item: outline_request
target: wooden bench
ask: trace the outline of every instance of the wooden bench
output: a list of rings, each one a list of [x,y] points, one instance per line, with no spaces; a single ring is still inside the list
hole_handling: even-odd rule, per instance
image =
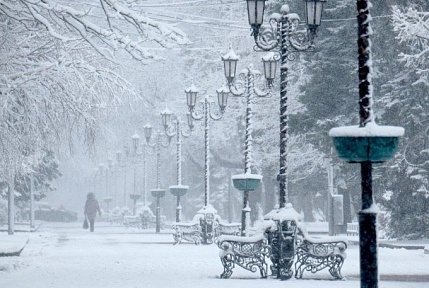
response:
[[[346,255],[345,251],[347,248],[347,240],[341,237],[330,236],[317,238],[309,235],[305,230],[299,229],[299,236],[297,242],[295,269],[295,276],[297,279],[301,279],[305,271],[309,271],[313,274],[324,269],[328,269],[329,273],[336,279],[343,279],[341,271]]]
[[[262,278],[266,278],[268,266],[266,259],[270,254],[271,250],[266,237],[262,234],[251,237],[224,235],[218,237],[216,243],[221,250],[219,255],[225,271],[219,276],[222,278],[229,278],[233,272],[233,268],[237,265],[252,272],[255,272],[259,269]]]
[[[179,244],[184,240],[187,241],[192,242],[197,245],[200,244],[202,240],[201,235],[201,228],[199,224],[200,223],[195,222],[187,223],[177,222],[179,223],[173,223],[171,227],[172,227],[173,231],[174,245]]]

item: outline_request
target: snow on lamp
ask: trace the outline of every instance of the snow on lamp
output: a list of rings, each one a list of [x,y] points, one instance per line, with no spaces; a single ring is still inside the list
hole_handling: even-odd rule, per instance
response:
[[[323,6],[327,1],[325,0],[305,0],[305,2],[306,20],[310,30],[314,29],[315,30],[321,23],[322,14]]]
[[[229,89],[225,86],[222,87],[216,90],[218,99],[218,104],[221,112],[223,113],[225,110],[226,109],[229,92]]]
[[[149,141],[152,135],[152,126],[150,124],[146,124],[143,128],[144,128],[144,133],[146,140],[146,142],[150,142]]]
[[[194,86],[193,82],[190,87],[186,89],[185,90],[187,100],[187,104],[191,112],[193,111],[195,106],[198,92],[198,89]]]
[[[276,59],[276,55],[274,52],[270,52],[268,53],[262,57],[262,60],[264,68],[264,75],[266,79],[268,86],[271,87],[276,76],[277,64],[278,59]]]
[[[236,69],[239,58],[235,53],[230,44],[230,47],[228,53],[221,57],[222,60],[224,64],[224,70],[225,76],[229,85],[231,85],[233,82],[236,75]]]
[[[160,113],[161,115],[162,124],[166,130],[166,128],[167,128],[169,124],[171,119],[172,113],[168,108],[164,108],[166,109],[164,110]]]
[[[136,151],[138,147],[140,139],[140,137],[136,132],[131,136],[133,145],[134,151]]]
[[[250,26],[255,29],[259,29],[263,22],[263,17],[265,8],[265,4],[266,0],[248,0],[246,1],[247,3],[248,19]]]

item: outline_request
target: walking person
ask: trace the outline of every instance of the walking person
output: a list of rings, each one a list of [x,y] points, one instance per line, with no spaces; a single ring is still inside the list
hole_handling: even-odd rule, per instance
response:
[[[87,195],[87,199],[85,205],[84,213],[86,218],[89,222],[90,226],[90,232],[94,232],[94,222],[98,211],[99,216],[101,216],[101,212],[98,201],[96,199],[94,193],[90,192]]]

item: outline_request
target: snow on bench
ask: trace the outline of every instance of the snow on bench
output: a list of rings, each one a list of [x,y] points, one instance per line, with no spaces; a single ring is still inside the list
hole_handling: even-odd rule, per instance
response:
[[[187,223],[183,222],[177,222],[172,224],[174,242],[175,240],[174,245],[179,244],[184,240],[187,241],[192,242],[197,245],[201,244],[202,239],[201,236],[201,228],[199,223],[197,222],[191,222]]]
[[[217,238],[218,237],[222,235],[232,235],[239,236],[241,233],[241,223],[225,223],[219,222],[215,232]]]
[[[259,269],[262,278],[266,278],[268,266],[266,259],[270,254],[271,250],[266,237],[262,234],[249,237],[241,236],[223,235],[219,236],[216,241],[218,246],[221,250],[219,254],[222,264],[224,268],[224,272],[219,276],[222,278],[229,278],[233,272],[233,268],[237,265],[252,272],[255,272]]]
[[[328,268],[329,273],[336,279],[343,279],[341,271],[346,255],[345,251],[347,248],[347,240],[343,237],[329,236],[316,238],[309,235],[300,225],[299,230],[301,237],[299,237],[296,252],[295,272],[295,276],[297,279],[301,279],[305,271],[309,271],[313,274],[324,269]]]

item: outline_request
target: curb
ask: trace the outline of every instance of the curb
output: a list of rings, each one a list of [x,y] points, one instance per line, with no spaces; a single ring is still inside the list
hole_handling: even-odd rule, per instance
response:
[[[424,244],[415,245],[411,244],[394,244],[382,242],[378,242],[378,247],[396,249],[416,250],[425,250],[425,254],[429,254],[429,246],[428,246]],[[348,243],[359,246],[359,241],[351,240],[349,240]]]

